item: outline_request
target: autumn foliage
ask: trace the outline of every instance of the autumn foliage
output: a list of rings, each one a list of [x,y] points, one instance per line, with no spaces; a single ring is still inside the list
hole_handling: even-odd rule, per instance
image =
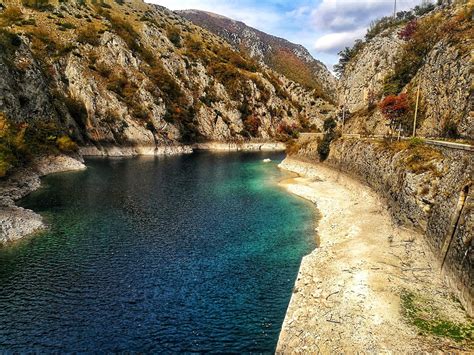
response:
[[[393,127],[397,125],[402,122],[408,112],[409,108],[408,96],[404,93],[397,95],[390,95],[386,97],[382,101],[379,105],[379,107],[384,117],[390,121],[390,125]]]
[[[411,20],[411,21],[407,23],[405,27],[398,33],[399,38],[405,40],[403,41],[408,41],[412,38],[415,33],[417,29],[417,21],[415,20]]]

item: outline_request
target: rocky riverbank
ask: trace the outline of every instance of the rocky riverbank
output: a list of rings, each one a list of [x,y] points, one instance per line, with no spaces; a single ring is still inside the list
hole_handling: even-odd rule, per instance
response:
[[[0,181],[0,245],[9,242],[16,240],[45,228],[43,220],[41,216],[30,210],[19,207],[15,205],[15,201],[20,199],[39,188],[41,184],[40,177],[50,174],[60,172],[81,170],[86,168],[80,156],[73,157],[65,155],[58,155],[38,158],[34,161],[26,168],[17,171],[5,181]]]
[[[121,146],[112,145],[108,146],[86,146],[81,148],[80,152],[82,156],[105,157],[122,157],[145,156],[155,156],[189,154],[193,152],[192,146],[186,145],[181,145],[159,146],[150,145],[146,146]]]
[[[281,332],[276,353],[389,352],[411,352],[441,350],[468,350],[473,344],[457,343],[444,337],[435,337],[423,332],[413,324],[413,313],[406,301],[415,298],[420,301],[419,308],[429,309],[435,322],[439,319],[447,319],[454,324],[469,324],[469,320],[458,303],[454,301],[440,273],[440,265],[420,233],[410,229],[405,229],[394,224],[385,202],[370,188],[344,174],[320,164],[313,164],[287,158],[279,167],[299,174],[299,177],[282,183],[290,192],[314,202],[322,215],[318,229],[320,247],[303,259],[292,297]]]
[[[279,142],[209,142],[205,143],[198,143],[193,145],[193,149],[198,150],[221,151],[284,151],[286,148],[286,144]]]

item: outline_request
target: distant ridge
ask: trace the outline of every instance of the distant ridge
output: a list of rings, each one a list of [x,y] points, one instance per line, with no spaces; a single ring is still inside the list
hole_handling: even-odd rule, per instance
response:
[[[323,63],[315,59],[304,46],[292,43],[285,39],[274,36],[248,26],[244,23],[210,12],[197,10],[174,11],[179,15],[216,34],[224,39],[235,48],[244,51],[286,77],[310,89],[315,89],[322,96],[334,101],[336,88],[336,80]]]

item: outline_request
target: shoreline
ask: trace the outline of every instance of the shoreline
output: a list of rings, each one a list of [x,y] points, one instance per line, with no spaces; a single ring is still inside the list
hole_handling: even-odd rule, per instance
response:
[[[287,158],[278,167],[296,173],[299,177],[280,182],[289,192],[313,202],[319,211],[320,218],[317,230],[319,237],[319,246],[302,260],[293,292],[280,333],[276,353],[391,352],[425,352],[458,349],[451,340],[420,335],[419,329],[410,324],[404,316],[401,297],[405,291],[426,297],[433,305],[445,310],[448,319],[461,322],[465,321],[465,314],[455,303],[439,272],[439,265],[421,233],[395,225],[391,218],[386,203],[369,187],[343,173],[323,165]]]
[[[42,217],[34,211],[17,206],[16,202],[41,187],[41,177],[55,173],[84,170],[86,168],[80,156],[56,155],[54,156],[45,156],[35,159],[30,165],[15,172],[6,180],[0,182],[0,246],[16,241],[45,229],[46,227]]]
[[[148,146],[122,146],[110,145],[98,146],[92,145],[80,147],[79,152],[82,157],[123,157],[146,156],[169,156],[185,154],[191,154],[195,151],[201,150],[218,152],[237,151],[247,152],[268,151],[285,151],[286,145],[281,142],[216,142],[195,143],[188,145]]]
[[[41,177],[55,173],[83,170],[87,168],[83,161],[83,157],[121,158],[143,156],[170,156],[194,153],[197,149],[215,152],[225,152],[240,151],[244,152],[271,151],[282,151],[286,148],[285,144],[278,142],[242,142],[236,143],[214,142],[208,142],[190,145],[148,146],[132,146],[128,147],[111,145],[107,146],[81,146],[76,156],[63,155],[45,156],[36,159],[26,167],[16,171],[7,179],[0,182],[0,247],[34,234],[46,228],[43,218],[38,214],[31,210],[17,206],[16,202],[41,187]]]

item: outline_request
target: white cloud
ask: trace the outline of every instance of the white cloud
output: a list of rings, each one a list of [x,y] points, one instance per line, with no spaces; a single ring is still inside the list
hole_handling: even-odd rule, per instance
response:
[[[248,25],[268,33],[285,38],[291,41],[306,46],[314,56],[328,64],[337,62],[337,53],[346,46],[351,46],[357,38],[363,38],[366,29],[374,19],[393,14],[394,0],[294,0],[290,1],[282,0],[261,0],[257,1],[247,0],[146,0],[175,10],[190,9],[196,9],[213,12],[237,20],[244,22]],[[420,4],[422,0],[397,0],[397,11],[405,10]]]
[[[312,12],[313,22],[314,26],[322,30],[329,31],[346,31],[363,25],[367,25],[374,19],[384,16],[390,16],[393,12],[394,0],[323,0]],[[408,9],[420,3],[420,0],[398,0],[397,11]]]
[[[232,1],[204,0],[147,0],[147,2],[154,3],[164,6],[172,10],[176,10],[197,9],[211,12],[228,17],[235,20],[244,22],[248,25],[265,31],[274,30],[279,23],[281,23],[283,14],[277,12],[273,9],[257,3],[255,6],[240,6]]]
[[[393,12],[394,0],[322,0],[313,10],[311,14],[312,24],[314,31],[319,33],[319,37],[315,40],[313,50],[315,50],[317,55],[321,53],[330,54],[336,54],[346,46],[352,46],[355,40],[363,38],[367,28],[371,22],[384,16],[390,16]],[[422,0],[397,0],[397,11],[410,9],[419,4]]]
[[[322,36],[317,39],[314,45],[314,49],[319,52],[330,53],[336,53],[342,49],[347,46],[351,46],[356,39],[361,38],[367,30],[363,27],[354,31],[346,32],[336,32],[327,34]]]

